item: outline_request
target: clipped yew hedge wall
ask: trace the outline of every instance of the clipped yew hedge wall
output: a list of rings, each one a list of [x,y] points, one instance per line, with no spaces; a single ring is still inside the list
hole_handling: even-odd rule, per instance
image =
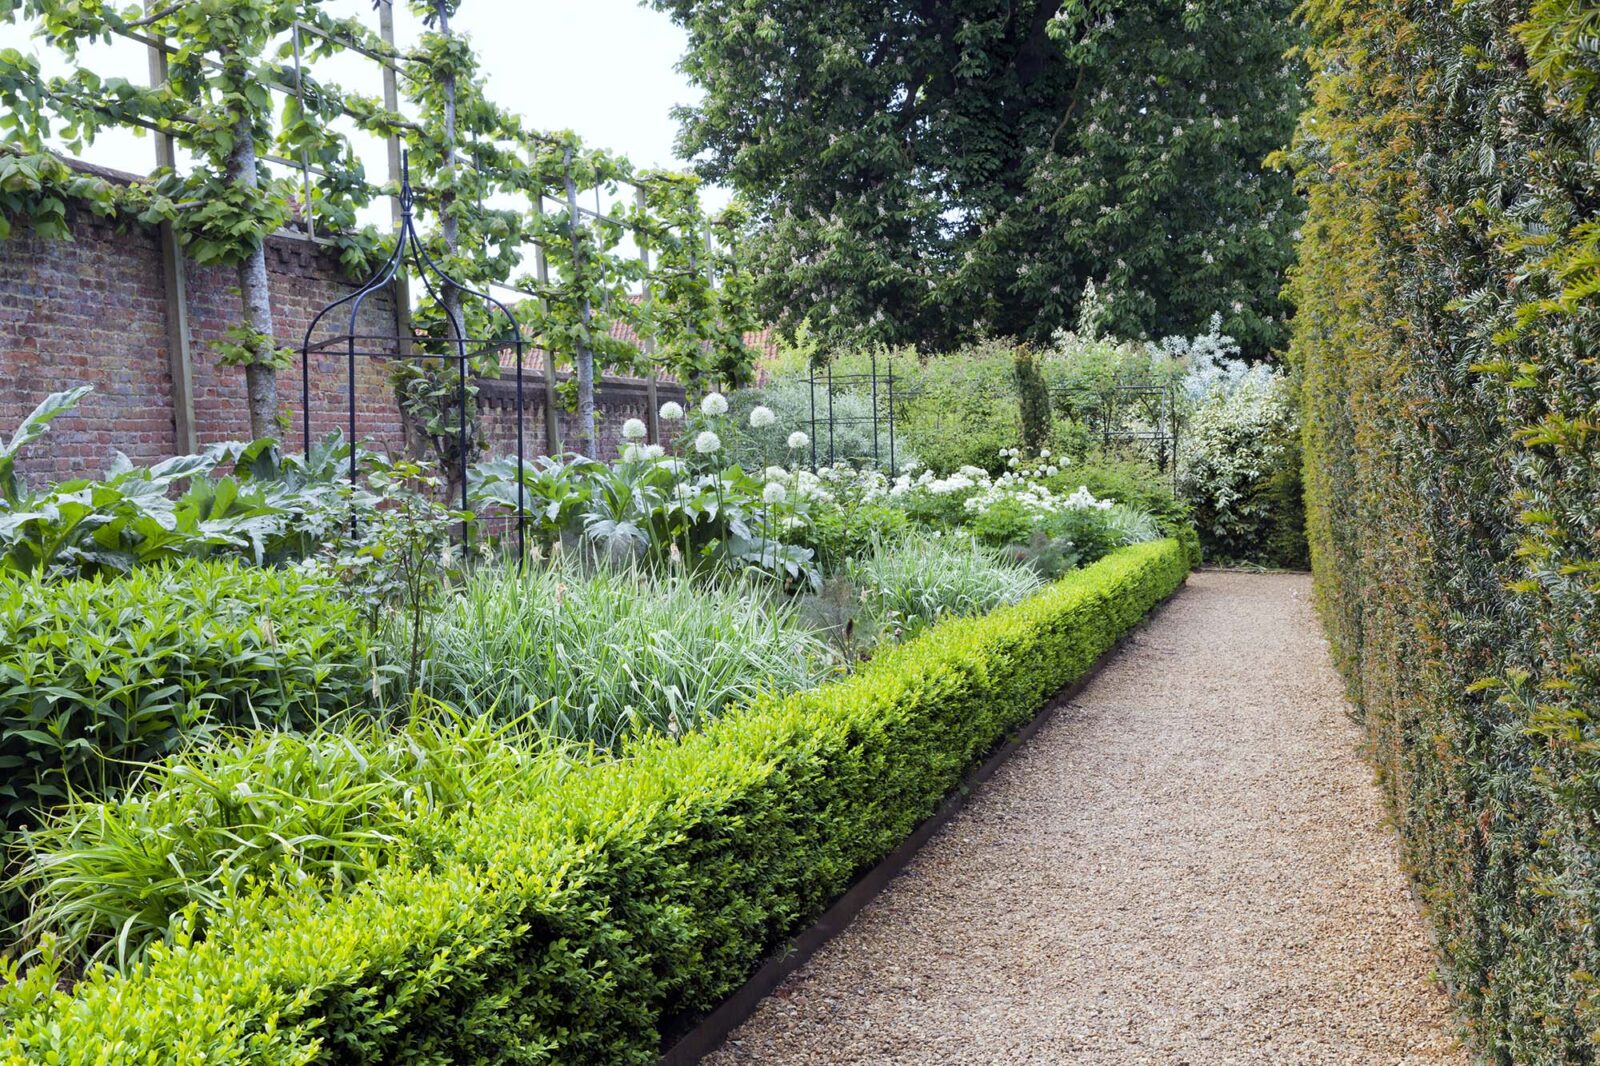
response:
[[[1303,372],[1308,520],[1319,604],[1338,662],[1365,717],[1408,861],[1436,925],[1446,967],[1479,1051],[1489,1061],[1518,1064],[1595,1062],[1600,1044],[1600,490],[1600,227],[1600,173],[1597,169],[1600,8],[1557,1],[1308,0],[1313,100],[1292,153],[1310,206],[1292,290],[1300,308],[1291,355]]]
[[[331,904],[314,893],[247,897],[200,942],[158,946],[142,966],[126,974],[97,970],[64,993],[49,962],[0,984],[0,1062],[392,1063],[397,1062],[653,1062],[664,1026],[715,1006],[791,933],[819,915],[862,872],[907,836],[978,760],[1095,660],[1185,579],[1189,563],[1179,542],[1168,540],[1124,549],[1015,605],[979,619],[945,621],[836,684],[759,703],[677,743],[658,742],[619,760],[580,765],[520,799],[418,827],[407,836],[407,853]]]

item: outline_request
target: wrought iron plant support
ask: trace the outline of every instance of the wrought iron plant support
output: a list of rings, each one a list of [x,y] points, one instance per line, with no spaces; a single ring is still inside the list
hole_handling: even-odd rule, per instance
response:
[[[393,250],[374,276],[357,290],[325,306],[310,320],[301,349],[301,401],[303,445],[308,454],[311,446],[310,354],[344,350],[347,364],[347,432],[351,449],[349,478],[353,486],[357,477],[357,359],[454,359],[457,367],[458,451],[462,511],[468,510],[468,461],[470,436],[467,383],[471,355],[487,350],[496,356],[509,349],[514,350],[517,477],[516,533],[519,568],[524,557],[525,511],[524,342],[519,324],[509,308],[489,294],[469,288],[450,277],[429,254],[416,229],[414,219],[415,196],[409,182],[409,155],[403,155],[399,200],[401,211]],[[397,315],[394,335],[358,333],[358,317],[366,299],[405,278],[409,261],[411,276],[419,278],[435,301],[443,305],[443,294],[454,288],[464,296],[479,299],[495,318],[503,318],[508,332],[500,336],[474,337],[466,335],[465,315],[445,315],[452,335],[441,342],[454,351],[449,355],[411,354],[413,347],[425,338],[403,336],[398,324],[408,316]],[[319,326],[342,307],[349,311],[345,330],[312,344]],[[396,300],[403,298],[404,288],[396,285]]]

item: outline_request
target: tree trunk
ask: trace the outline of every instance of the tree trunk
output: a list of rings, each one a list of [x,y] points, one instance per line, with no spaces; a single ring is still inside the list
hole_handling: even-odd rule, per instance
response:
[[[256,361],[246,366],[247,404],[253,439],[277,436],[278,397],[276,371],[271,362],[275,335],[263,241],[258,242],[239,264],[237,270],[244,322],[261,338],[255,356]],[[235,125],[236,140],[227,164],[226,177],[231,184],[254,189],[258,184],[257,160],[252,119],[244,115]]]
[[[441,235],[449,256],[453,257],[460,251],[459,221],[455,214],[456,195],[454,191],[457,114],[455,74],[447,72],[441,79],[445,187],[441,194],[439,207]],[[458,390],[464,388],[469,371],[460,289],[446,281],[439,295],[441,307],[450,326],[447,342]],[[455,423],[456,453],[453,462],[445,461],[446,499],[454,506],[461,498],[465,468],[470,459],[473,434],[469,413],[458,406]],[[450,36],[448,5],[441,0],[435,6],[439,31],[444,36]]]
[[[580,342],[574,346],[574,366],[577,383],[577,416],[584,455],[592,459],[599,459],[596,416],[594,360],[592,351],[586,343]],[[580,293],[580,318],[586,332],[592,323],[592,311],[587,295],[583,293],[581,265],[582,247],[578,232],[579,211],[576,184],[571,172],[569,148],[565,169],[565,182],[568,201],[572,256],[572,270],[574,286]]]

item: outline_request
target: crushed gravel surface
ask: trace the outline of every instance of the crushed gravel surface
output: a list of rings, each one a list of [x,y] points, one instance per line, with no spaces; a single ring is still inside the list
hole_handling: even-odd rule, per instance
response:
[[[791,977],[707,1063],[743,1063],[1384,1064],[1464,1063],[1424,929],[1398,865],[1395,843],[1313,613],[1306,576],[1202,572],[997,774],[854,923]]]

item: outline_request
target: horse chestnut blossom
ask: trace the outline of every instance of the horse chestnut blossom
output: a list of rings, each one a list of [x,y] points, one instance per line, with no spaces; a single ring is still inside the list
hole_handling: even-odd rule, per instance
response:
[[[724,396],[716,391],[705,396],[701,402],[701,412],[708,417],[717,417],[727,414],[729,407],[728,402]]]
[[[693,445],[697,452],[704,455],[713,454],[721,449],[722,443],[717,434],[711,431],[703,431],[697,435]]]
[[[787,498],[787,491],[784,485],[774,481],[765,485],[762,494],[763,501],[769,505],[778,505],[784,503]]]
[[[662,420],[669,421],[680,421],[684,416],[684,408],[679,404],[672,401],[668,401],[662,405],[659,411],[659,415]]]
[[[643,439],[647,434],[647,428],[644,422],[637,418],[629,418],[624,423],[621,430],[623,438],[634,441]]]
[[[801,431],[794,431],[788,438],[787,443],[789,449],[798,450],[805,448],[809,443],[809,438],[807,434]]]
[[[775,423],[776,417],[771,409],[763,405],[754,408],[749,415],[749,425],[753,428],[758,429],[768,427]]]

